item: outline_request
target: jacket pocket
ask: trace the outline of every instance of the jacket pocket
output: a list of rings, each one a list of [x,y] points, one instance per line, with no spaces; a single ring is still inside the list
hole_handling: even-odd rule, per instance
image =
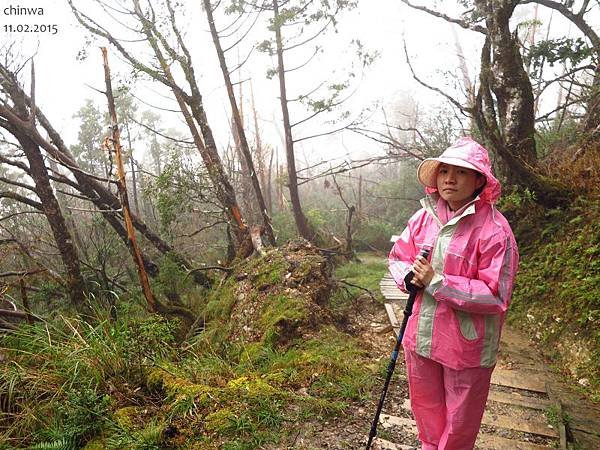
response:
[[[478,336],[474,321],[472,317],[469,313],[459,310],[455,310],[456,315],[458,319],[461,333],[464,338],[470,341],[476,340],[480,336]]]

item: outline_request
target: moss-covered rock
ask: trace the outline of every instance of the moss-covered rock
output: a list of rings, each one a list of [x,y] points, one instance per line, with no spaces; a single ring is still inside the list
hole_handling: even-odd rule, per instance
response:
[[[217,334],[219,338],[229,342],[242,343],[260,342],[278,346],[285,346],[300,338],[310,336],[321,326],[332,322],[332,315],[327,305],[333,285],[331,266],[315,247],[304,241],[296,241],[286,246],[269,250],[264,256],[241,263],[229,279],[213,295],[207,307],[207,332]],[[219,333],[214,333],[213,327],[218,327]]]

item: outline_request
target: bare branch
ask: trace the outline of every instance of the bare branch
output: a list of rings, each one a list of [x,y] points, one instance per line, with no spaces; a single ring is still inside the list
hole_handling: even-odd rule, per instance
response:
[[[577,15],[562,3],[550,0],[523,0],[519,3],[525,4],[532,3],[537,3],[560,12],[565,17],[578,27],[581,32],[591,41],[596,53],[600,52],[600,38],[591,26],[584,20],[582,12],[586,12],[584,7]]]
[[[8,198],[27,205],[32,207],[40,211],[43,211],[43,207],[41,203],[18,194],[10,191],[0,191],[0,198]]]
[[[417,77],[411,64],[406,45],[406,41],[404,39],[404,49],[407,63],[413,77],[418,83],[427,88],[433,91],[438,93],[444,97],[464,114],[468,116],[472,115],[473,107],[464,107],[452,97],[444,92],[440,89],[436,87],[429,85],[421,80]]]
[[[438,18],[440,18],[448,22],[456,24],[462,27],[462,28],[478,32],[483,34],[487,34],[487,29],[479,25],[464,20],[453,18],[444,14],[426,7],[422,6],[414,5],[407,0],[400,0],[404,3],[411,8],[425,12],[428,14]]]

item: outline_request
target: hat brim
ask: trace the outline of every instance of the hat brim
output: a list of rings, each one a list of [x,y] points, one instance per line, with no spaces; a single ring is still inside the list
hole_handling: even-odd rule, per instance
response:
[[[420,183],[427,187],[437,188],[437,174],[438,166],[443,163],[445,164],[467,168],[479,172],[481,171],[472,164],[462,159],[447,157],[440,157],[436,158],[429,158],[422,161],[417,170],[417,176]]]

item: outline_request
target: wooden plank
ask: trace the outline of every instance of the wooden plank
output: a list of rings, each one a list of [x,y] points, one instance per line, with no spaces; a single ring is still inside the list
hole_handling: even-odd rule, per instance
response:
[[[514,417],[497,414],[490,414],[486,412],[483,417],[482,424],[533,434],[554,438],[558,438],[558,433],[555,429],[550,427],[547,423],[535,421],[526,421],[518,420],[516,421]]]
[[[502,438],[497,436],[485,433],[480,433],[476,445],[487,450],[541,450],[555,447],[547,447],[534,444],[524,441],[519,441]],[[380,421],[384,428],[388,428],[395,426],[406,428],[410,428],[416,434],[417,432],[415,420],[406,418],[388,415],[389,414],[381,414]]]
[[[545,378],[542,373],[529,376],[525,376],[522,372],[496,368],[492,375],[492,384],[508,387],[543,393],[546,393]]]
[[[395,283],[391,284],[393,283],[380,283],[380,289],[385,289],[396,290],[400,292],[402,292]]]
[[[528,397],[518,393],[511,393],[496,391],[492,389],[489,393],[488,400],[500,403],[514,405],[539,410],[545,410],[550,407],[552,403],[546,399]]]
[[[560,450],[567,450],[567,444],[566,427],[563,418],[563,408],[562,403],[552,390],[551,384],[547,381],[546,387],[550,401],[552,402],[556,409],[557,414],[559,419],[558,428],[560,443]]]
[[[399,292],[393,292],[383,291],[381,294],[386,298],[389,300],[406,300],[406,296]]]
[[[550,427],[547,423],[535,421],[529,421],[515,420],[515,418],[510,416],[499,414],[491,414],[487,412],[483,415],[482,424],[533,434],[547,437],[556,438],[560,437],[555,429]],[[410,410],[410,401],[406,398],[401,407],[406,410]]]
[[[545,450],[553,448],[553,447],[544,446],[528,442],[509,439],[494,435],[485,433],[480,433],[476,442],[476,447],[487,450]]]
[[[400,323],[399,323],[394,311],[394,310],[391,304],[385,302],[384,306],[390,322],[393,328],[398,328],[400,327]]]
[[[385,286],[380,286],[380,291],[387,290],[385,291],[390,291],[396,293],[402,294],[406,296],[408,295],[404,293],[399,289],[395,286],[387,286],[383,285]]]
[[[394,297],[399,300],[406,300],[407,296],[403,293],[402,292],[389,289],[382,289],[380,291],[383,296],[387,298],[388,297]]]

